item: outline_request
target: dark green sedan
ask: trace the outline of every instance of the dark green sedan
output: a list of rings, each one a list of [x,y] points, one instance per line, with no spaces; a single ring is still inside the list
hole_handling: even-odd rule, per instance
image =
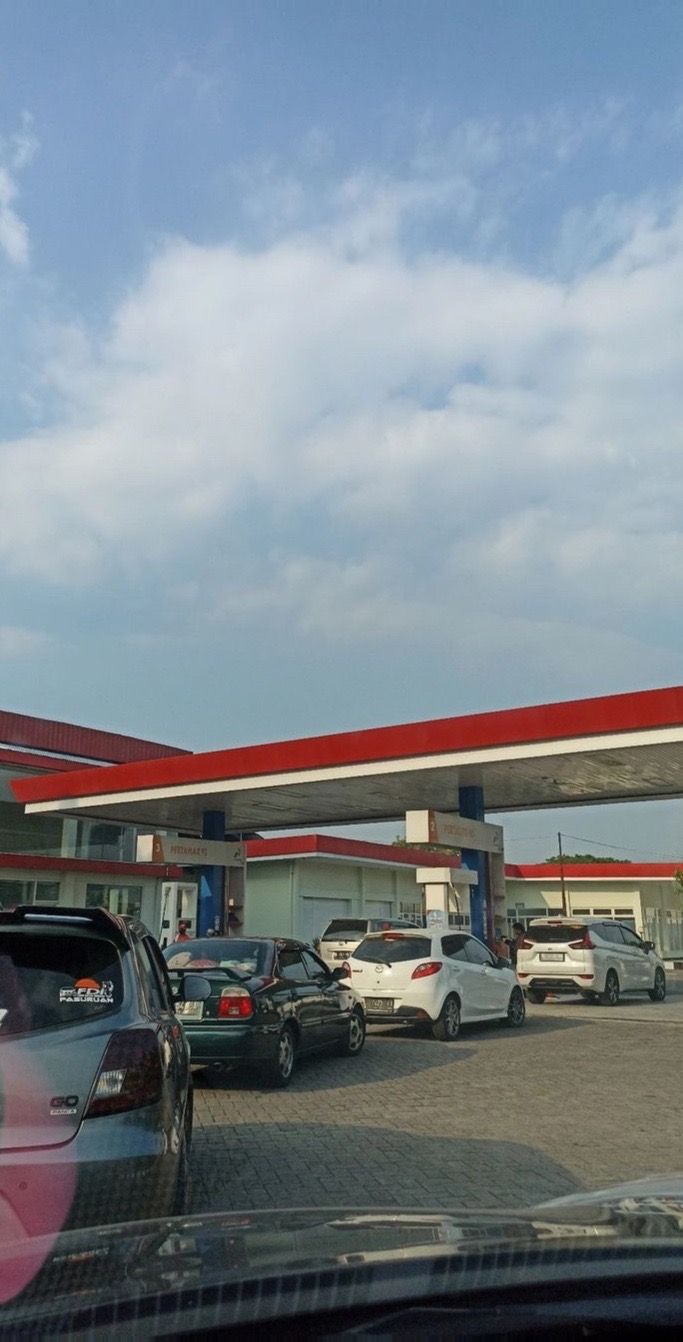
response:
[[[207,1065],[253,1064],[267,1084],[280,1088],[288,1085],[298,1056],[327,1048],[348,1056],[356,1056],[364,1046],[366,1027],[363,1004],[340,969],[331,971],[306,944],[290,939],[227,937],[216,936],[175,943],[163,951],[171,978],[199,972],[211,982],[211,995],[206,1001],[181,1003],[177,1009],[190,1047],[192,1064]]]

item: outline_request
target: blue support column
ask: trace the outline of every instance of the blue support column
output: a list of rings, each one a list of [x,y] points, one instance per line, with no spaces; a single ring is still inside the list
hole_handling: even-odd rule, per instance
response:
[[[474,936],[486,942],[488,890],[488,868],[486,854],[477,850],[463,849],[461,855],[462,865],[477,873],[477,885],[470,887],[471,930]],[[465,786],[459,788],[459,812],[462,817],[482,822],[485,821],[484,798],[483,788],[479,786]]]
[[[214,927],[217,919],[221,919],[223,914],[223,897],[225,878],[225,867],[207,866],[200,869],[200,883],[197,924],[197,935],[204,936],[210,927]],[[203,813],[202,838],[223,842],[225,837],[225,814],[221,811],[207,811]]]

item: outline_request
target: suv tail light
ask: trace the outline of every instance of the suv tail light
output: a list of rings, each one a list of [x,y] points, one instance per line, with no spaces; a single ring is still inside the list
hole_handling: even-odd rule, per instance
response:
[[[594,944],[587,930],[580,941],[570,942],[568,944],[568,948],[573,949],[594,949]]]
[[[443,966],[442,962],[434,961],[420,963],[412,972],[411,979],[413,980],[422,978],[433,975],[439,972]]]
[[[234,986],[222,988],[218,1003],[217,1014],[218,1019],[241,1019],[250,1018],[254,1013],[253,1001],[250,992],[245,988]]]
[[[132,1029],[116,1032],[111,1036],[101,1063],[97,1080],[85,1113],[85,1118],[108,1115],[138,1108],[156,1103],[160,1098],[162,1082],[162,1070],[157,1036],[152,1029]]]

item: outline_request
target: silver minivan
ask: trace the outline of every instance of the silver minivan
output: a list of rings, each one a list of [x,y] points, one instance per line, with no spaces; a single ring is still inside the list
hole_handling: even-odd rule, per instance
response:
[[[516,969],[519,981],[531,1003],[542,1003],[548,994],[581,994],[585,999],[613,1006],[617,1005],[621,992],[644,991],[655,1002],[662,1002],[666,995],[666,978],[664,966],[652,942],[643,940],[630,927],[616,920],[603,918],[556,917],[531,919],[517,953]]]

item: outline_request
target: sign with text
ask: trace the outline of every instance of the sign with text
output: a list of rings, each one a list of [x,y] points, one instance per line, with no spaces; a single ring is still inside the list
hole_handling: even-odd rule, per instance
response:
[[[201,839],[181,838],[158,834],[138,836],[137,843],[137,862],[148,861],[163,865],[241,867],[245,864],[245,844],[238,842],[225,842]]]
[[[472,849],[485,852],[503,854],[503,827],[465,818],[456,813],[445,813],[431,810],[406,812],[406,843],[441,845],[461,849]]]

